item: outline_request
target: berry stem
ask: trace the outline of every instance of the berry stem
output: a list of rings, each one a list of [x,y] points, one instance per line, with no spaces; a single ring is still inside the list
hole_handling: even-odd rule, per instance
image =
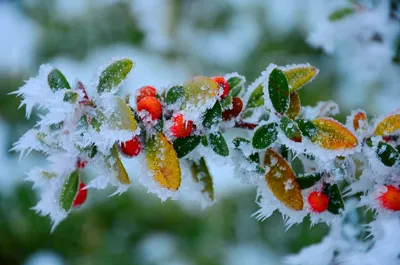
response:
[[[252,123],[250,123],[242,121],[238,121],[237,123],[236,121],[234,127],[237,128],[241,128],[246,129],[253,130],[259,125]]]

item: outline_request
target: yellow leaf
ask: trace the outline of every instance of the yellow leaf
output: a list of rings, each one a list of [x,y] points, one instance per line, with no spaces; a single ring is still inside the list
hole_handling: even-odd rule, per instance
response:
[[[385,135],[389,135],[400,129],[400,114],[396,114],[387,117],[380,122],[376,127],[374,133],[374,135],[378,135],[381,136]]]
[[[197,76],[190,79],[184,83],[184,91],[185,95],[186,103],[192,105],[197,106],[203,103],[209,99],[216,97],[218,93],[219,87],[217,83],[212,79],[208,77],[202,76]]]
[[[111,115],[109,121],[109,123],[113,128],[118,129],[123,129],[131,131],[135,131],[137,127],[137,123],[129,107],[121,97],[116,97],[115,107],[114,111]]]
[[[285,73],[285,74],[289,84],[290,91],[291,93],[297,90],[312,80],[318,73],[318,69],[310,65],[306,65],[302,66],[298,66],[294,68],[282,71]]]
[[[111,150],[111,156],[106,159],[106,163],[108,167],[112,168],[117,174],[117,176],[116,176],[120,183],[125,184],[130,184],[130,180],[125,168],[122,163],[118,153],[117,145],[115,143]]]
[[[361,111],[358,111],[353,117],[353,127],[356,132],[360,127],[360,125],[365,124],[362,122],[366,122],[367,118],[365,112]],[[365,127],[364,125],[363,127]]]
[[[158,182],[162,187],[167,188],[171,190],[176,190],[179,188],[181,180],[181,171],[179,161],[176,153],[172,145],[165,136],[164,134],[160,133],[153,137],[147,142],[146,147],[146,155],[149,169],[153,171],[154,175],[153,176],[154,180]]]
[[[300,187],[296,180],[295,174],[290,166],[282,156],[271,149],[268,149],[265,155],[264,162],[270,169],[265,177],[268,185],[276,198],[286,205],[289,208],[294,210],[299,211],[303,209],[303,199]]]
[[[335,120],[328,118],[318,118],[312,121],[315,126],[317,130],[316,134],[312,141],[319,145],[321,147],[330,150],[334,150],[355,148],[358,144],[358,139],[343,125]]]
[[[301,108],[301,104],[300,99],[296,91],[290,94],[290,103],[289,108],[286,113],[286,114],[289,118],[293,120],[297,118],[300,112]]]

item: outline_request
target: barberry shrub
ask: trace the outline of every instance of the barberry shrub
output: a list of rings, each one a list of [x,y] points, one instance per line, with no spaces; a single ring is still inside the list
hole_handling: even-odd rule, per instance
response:
[[[196,76],[184,82],[165,88],[143,87],[131,95],[118,96],[118,91],[134,64],[130,59],[123,58],[112,62],[100,70],[91,86],[86,86],[79,81],[71,85],[60,70],[48,65],[42,66],[38,77],[32,78],[15,93],[21,97],[28,119],[34,107],[43,111],[37,125],[22,136],[12,149],[23,155],[33,150],[43,153],[49,162],[47,168],[34,168],[28,174],[28,178],[40,192],[41,198],[34,210],[51,217],[53,228],[78,206],[85,202],[88,189],[103,189],[110,185],[116,188],[115,195],[126,191],[131,183],[131,178],[135,178],[163,200],[178,198],[186,190],[204,206],[214,203],[213,179],[221,176],[213,176],[207,166],[211,158],[234,165],[234,175],[243,182],[256,186],[259,209],[254,215],[260,220],[267,218],[277,209],[283,214],[288,226],[301,222],[309,214],[313,223],[331,221],[340,217],[346,206],[343,196],[358,196],[358,206],[368,206],[381,215],[391,215],[400,210],[400,139],[400,112],[394,112],[382,117],[371,118],[362,110],[352,111],[345,125],[330,117],[339,113],[337,105],[332,101],[320,102],[315,106],[302,106],[298,91],[317,76],[319,70],[307,63],[282,67],[271,63],[256,81],[248,86],[244,77],[236,73],[216,77]],[[85,185],[81,179],[81,171],[91,169],[93,178]],[[129,176],[125,167],[134,162],[142,167]],[[227,138],[227,132],[238,137]]]

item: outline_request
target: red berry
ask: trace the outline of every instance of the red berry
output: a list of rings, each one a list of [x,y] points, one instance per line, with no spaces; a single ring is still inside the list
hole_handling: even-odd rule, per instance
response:
[[[142,86],[138,91],[137,97],[136,98],[136,102],[138,102],[145,97],[149,96],[151,97],[155,97],[157,95],[157,91],[154,87],[150,86]]]
[[[82,182],[80,182],[79,189],[77,194],[73,202],[73,207],[78,207],[83,204],[86,200],[88,191],[87,189],[83,189],[87,186]]]
[[[387,189],[387,191],[380,196],[379,199],[383,208],[394,211],[400,211],[400,189],[395,187],[391,185],[387,186],[385,186]]]
[[[229,83],[221,76],[218,76],[213,78],[213,80],[218,84],[220,89],[223,89],[223,91],[221,95],[220,94],[221,99],[225,98],[228,94],[230,91]]]
[[[155,120],[161,117],[162,111],[162,106],[159,100],[155,97],[150,96],[146,96],[139,101],[137,105],[137,110],[140,111],[145,110],[150,113],[152,120]]]
[[[315,191],[314,191],[310,193],[308,197],[308,202],[310,206],[312,211],[318,213],[324,212],[328,207],[329,201],[329,199],[327,195],[321,192]]]
[[[185,138],[190,135],[191,132],[193,127],[193,121],[189,120],[188,121],[184,120],[184,118],[182,114],[176,115],[173,119],[174,124],[173,125],[171,128],[171,132],[175,137],[180,138]]]
[[[78,159],[77,163],[77,167],[78,169],[82,169],[86,166],[87,162],[87,161],[79,159]]]
[[[232,100],[232,109],[226,110],[222,113],[222,116],[223,120],[229,120],[233,118],[238,116],[242,110],[243,106],[243,101],[238,97],[233,97]]]
[[[140,153],[141,149],[141,143],[138,138],[139,137],[133,137],[132,139],[123,143],[121,143],[120,148],[121,146],[121,151],[126,155],[131,157],[136,156]]]

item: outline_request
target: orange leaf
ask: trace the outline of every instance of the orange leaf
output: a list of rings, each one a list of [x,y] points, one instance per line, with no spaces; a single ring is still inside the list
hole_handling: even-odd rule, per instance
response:
[[[264,162],[270,169],[266,175],[265,178],[269,187],[273,193],[275,197],[283,203],[289,208],[294,210],[299,211],[303,209],[303,199],[300,187],[296,180],[296,177],[291,167],[282,156],[271,149],[268,149],[265,155]]]
[[[290,94],[290,103],[289,108],[286,113],[286,114],[289,118],[293,120],[296,119],[300,112],[301,108],[301,104],[299,96],[297,93],[298,92],[294,92]]]
[[[146,156],[148,164],[149,169],[153,171],[153,176],[154,180],[158,182],[162,187],[167,188],[174,191],[178,189],[180,185],[181,179],[181,171],[179,161],[176,153],[172,145],[165,136],[163,133],[159,133],[146,142]]]
[[[362,123],[366,121],[367,119],[365,112],[361,111],[357,112],[353,117],[353,127],[356,132],[360,127],[360,121],[362,126]]]
[[[318,118],[312,121],[317,128],[317,132],[315,136],[312,141],[321,147],[330,150],[334,150],[355,148],[358,144],[358,139],[343,125],[335,120],[328,118]]]
[[[379,136],[387,135],[391,134],[400,129],[400,114],[396,114],[387,117],[380,122],[376,127],[374,133],[374,135],[381,135]]]

